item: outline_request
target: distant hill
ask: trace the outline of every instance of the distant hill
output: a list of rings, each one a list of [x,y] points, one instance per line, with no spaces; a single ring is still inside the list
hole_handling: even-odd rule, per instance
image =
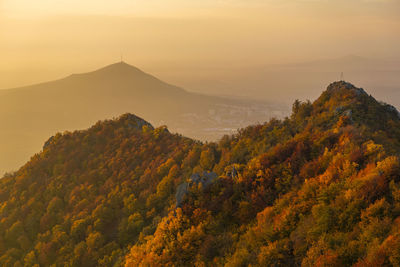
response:
[[[45,142],[43,149],[15,173],[0,179],[0,266],[7,266],[171,266],[400,266],[400,113],[392,106],[378,101],[362,89],[342,81],[333,83],[313,102],[294,101],[291,116],[283,120],[275,119],[241,129],[233,136],[225,136],[217,142],[204,143],[172,133],[165,127],[154,127],[146,121],[132,114],[125,114],[113,120],[100,121],[88,129],[55,135]]]
[[[120,62],[92,72],[81,74],[75,74],[60,80],[19,88],[0,90],[0,122],[2,126],[0,130],[0,172],[14,170],[28,160],[30,155],[38,151],[45,140],[50,136],[60,131],[86,128],[100,119],[109,118],[128,112],[134,113],[147,119],[155,125],[167,124],[172,131],[177,131],[188,136],[204,140],[214,140],[226,133],[231,133],[237,129],[258,121],[263,121],[273,116],[281,116],[282,109],[279,105],[269,104],[259,101],[250,101],[208,96],[189,92],[183,89],[166,83],[124,62]]]

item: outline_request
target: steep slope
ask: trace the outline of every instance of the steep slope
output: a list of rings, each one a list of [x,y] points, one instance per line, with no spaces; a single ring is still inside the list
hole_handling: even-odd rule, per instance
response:
[[[153,236],[134,246],[126,259],[126,266],[160,266],[172,264],[176,266],[209,265],[242,266],[349,266],[398,266],[400,262],[400,194],[400,165],[398,156],[400,151],[400,120],[398,112],[392,107],[378,102],[362,90],[344,82],[335,82],[313,103],[295,101],[292,116],[284,121],[273,120],[263,125],[248,127],[232,138],[222,138],[218,149],[221,153],[220,161],[215,161],[214,170],[220,173],[220,177],[209,189],[191,187],[181,207],[162,220]]]
[[[126,114],[116,120],[100,122],[87,130],[58,134],[47,141],[41,153],[36,155],[14,175],[2,178],[0,184],[0,266],[32,266],[36,263],[46,267],[55,264],[59,266],[111,266],[121,259],[128,245],[135,243],[141,233],[152,233],[160,218],[165,215],[175,199],[170,192],[181,182],[183,176],[191,175],[191,167],[184,162],[191,150],[198,145],[192,140],[176,135],[170,134],[166,128],[154,128],[148,123],[133,115]]]
[[[154,125],[160,125],[167,124],[171,130],[202,139],[215,138],[226,128],[235,130],[256,121],[264,120],[270,113],[266,104],[221,98],[191,93],[175,86],[166,83],[122,61],[90,73],[76,74],[60,80],[26,87],[6,90],[0,90],[0,122],[2,126],[0,133],[0,172],[15,170],[29,159],[29,156],[39,150],[43,142],[50,136],[59,131],[81,129],[87,128],[98,120],[109,118],[128,112],[144,117]]]

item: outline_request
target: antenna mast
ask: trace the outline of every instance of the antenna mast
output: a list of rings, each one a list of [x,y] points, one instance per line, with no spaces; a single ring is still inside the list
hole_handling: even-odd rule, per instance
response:
[[[344,79],[344,74],[345,73],[341,72],[340,80],[343,81]]]

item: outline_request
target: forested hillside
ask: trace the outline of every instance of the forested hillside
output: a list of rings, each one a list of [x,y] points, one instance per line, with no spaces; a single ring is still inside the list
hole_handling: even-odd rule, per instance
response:
[[[154,129],[151,125],[134,115],[126,114],[114,120],[99,122],[88,130],[59,134],[49,139],[40,152],[18,171],[0,179],[0,266],[107,266],[296,266],[363,266],[400,265],[400,120],[399,113],[392,106],[378,102],[363,90],[344,82],[337,82],[330,85],[315,102],[294,102],[292,115],[284,120],[275,120],[241,129],[237,135],[223,137],[218,143],[202,143],[171,133],[164,127]]]
[[[364,91],[344,82],[333,83],[315,102],[294,103],[291,117],[283,121],[272,121],[268,123],[243,129],[238,135],[220,140],[218,148],[221,153],[220,160],[214,162],[214,168],[221,176],[215,184],[205,190],[193,187],[184,204],[161,221],[155,233],[133,247],[126,259],[126,266],[161,266],[165,265],[188,266],[212,266],[216,265],[235,266],[392,266],[400,266],[400,168],[398,155],[400,146],[400,124],[399,113],[391,106],[379,103]],[[237,176],[227,175],[220,171],[228,163],[234,163],[238,172]]]
[[[174,199],[170,197],[177,184],[191,172],[190,152],[197,148],[200,152],[200,147],[195,141],[176,135],[170,134],[166,128],[154,128],[148,123],[132,115],[126,114],[113,121],[99,122],[88,130],[56,135],[47,141],[41,153],[36,155],[16,173],[0,180],[0,266],[7,266],[49,266],[53,264],[57,266],[111,266],[120,262],[126,252],[126,248],[137,241],[141,233],[145,235],[153,232],[157,224],[172,206]]]

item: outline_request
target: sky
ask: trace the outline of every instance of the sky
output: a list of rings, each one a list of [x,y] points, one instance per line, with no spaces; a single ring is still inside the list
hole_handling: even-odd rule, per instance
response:
[[[0,0],[0,88],[7,88],[55,79],[74,73],[89,71],[119,61],[122,53],[124,61],[166,79],[178,76],[181,72],[188,76],[205,69],[209,70],[268,64],[296,62],[353,55],[387,59],[400,59],[400,0],[174,0]]]

